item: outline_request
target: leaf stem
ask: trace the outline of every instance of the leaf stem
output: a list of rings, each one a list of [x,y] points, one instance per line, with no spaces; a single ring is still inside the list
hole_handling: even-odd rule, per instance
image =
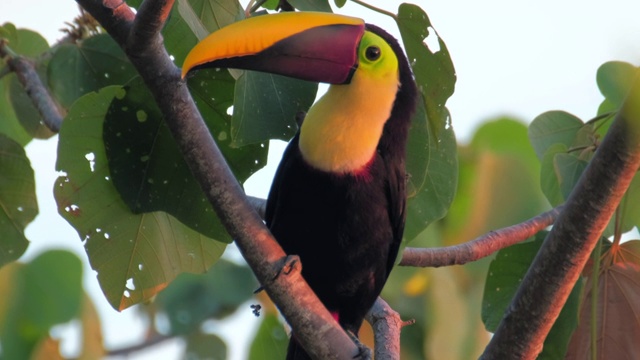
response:
[[[591,304],[591,341],[591,359],[597,359],[597,322],[598,300],[598,291],[600,266],[602,247],[602,240],[599,240],[593,253],[593,263],[594,263],[592,275]]]
[[[360,0],[350,0],[355,3],[371,10],[388,16],[394,19],[394,20],[398,20],[397,15],[388,11],[382,9],[366,3]]]

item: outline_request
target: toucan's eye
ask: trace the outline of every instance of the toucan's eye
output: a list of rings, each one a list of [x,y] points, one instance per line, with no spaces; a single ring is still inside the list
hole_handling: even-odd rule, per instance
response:
[[[368,60],[373,61],[377,60],[380,56],[381,55],[381,51],[379,47],[375,46],[368,46],[365,51],[365,55]]]

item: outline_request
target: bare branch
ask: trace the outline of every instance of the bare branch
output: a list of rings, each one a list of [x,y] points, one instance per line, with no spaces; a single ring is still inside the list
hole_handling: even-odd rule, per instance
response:
[[[96,18],[123,48],[153,95],[178,146],[191,170],[228,232],[235,240],[244,257],[272,299],[277,305],[294,330],[297,338],[313,357],[325,359],[351,359],[358,354],[358,348],[324,307],[300,275],[300,263],[289,263],[288,258],[252,207],[230,170],[207,128],[190,95],[185,82],[180,78],[180,70],[174,65],[162,43],[161,35],[157,32],[142,50],[129,47],[130,30],[135,20],[132,11],[126,4],[111,0],[77,0],[81,5]],[[167,2],[159,1],[161,5],[143,5],[149,12],[144,17],[162,19]],[[291,264],[291,272],[282,271],[286,264]],[[157,31],[163,26],[157,25],[153,27]],[[162,13],[154,15],[153,10]]]
[[[63,117],[58,107],[45,86],[42,82],[36,71],[34,64],[29,60],[12,52],[9,48],[5,40],[0,40],[0,58],[5,58],[10,71],[15,72],[19,81],[37,109],[41,116],[45,125],[52,131],[57,133],[59,131]]]
[[[519,224],[513,225],[502,229],[496,230],[470,241],[458,245],[439,248],[405,248],[399,266],[436,267],[465,264],[469,262],[475,261],[490,255],[502,249],[525,240],[540,231],[553,224],[561,211],[561,207],[557,207]]]
[[[407,323],[402,320],[399,314],[390,307],[383,299],[379,297],[367,314],[365,319],[370,323],[373,329],[375,346],[374,350],[376,359],[381,359],[396,360],[400,359],[400,334],[401,330]]]
[[[589,257],[640,165],[640,77],[637,76],[626,100],[594,156],[567,201],[553,228],[545,240],[483,355],[481,359],[535,359],[542,349],[543,343],[550,329],[558,316]]]

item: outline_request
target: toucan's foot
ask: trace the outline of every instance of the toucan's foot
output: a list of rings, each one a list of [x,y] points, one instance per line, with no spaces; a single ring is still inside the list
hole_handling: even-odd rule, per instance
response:
[[[357,336],[352,332],[350,330],[346,330],[346,332],[354,343],[355,343],[358,348],[358,354],[354,355],[354,359],[363,360],[368,360],[372,359],[372,354],[370,349],[362,343],[360,341]]]
[[[295,267],[299,262],[299,257],[296,255],[287,255],[284,260],[283,264],[272,279],[271,281],[275,281],[281,274],[288,275],[293,271]],[[256,294],[264,290],[264,286],[260,285],[253,293]]]
[[[273,280],[276,280],[281,274],[288,275],[295,269],[297,263],[299,263],[299,256],[295,255],[287,255],[284,260],[282,267],[281,267],[273,278]]]

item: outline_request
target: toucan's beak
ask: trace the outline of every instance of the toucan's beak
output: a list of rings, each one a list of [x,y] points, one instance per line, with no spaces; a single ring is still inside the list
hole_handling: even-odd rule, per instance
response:
[[[182,70],[182,77],[192,70],[207,67],[222,68],[234,68],[267,72],[317,82],[324,82],[334,84],[343,84],[349,82],[358,64],[357,48],[364,32],[364,23],[361,19],[328,13],[304,12],[287,12],[271,15],[258,16],[234,23],[213,33],[196,45],[186,57]]]

